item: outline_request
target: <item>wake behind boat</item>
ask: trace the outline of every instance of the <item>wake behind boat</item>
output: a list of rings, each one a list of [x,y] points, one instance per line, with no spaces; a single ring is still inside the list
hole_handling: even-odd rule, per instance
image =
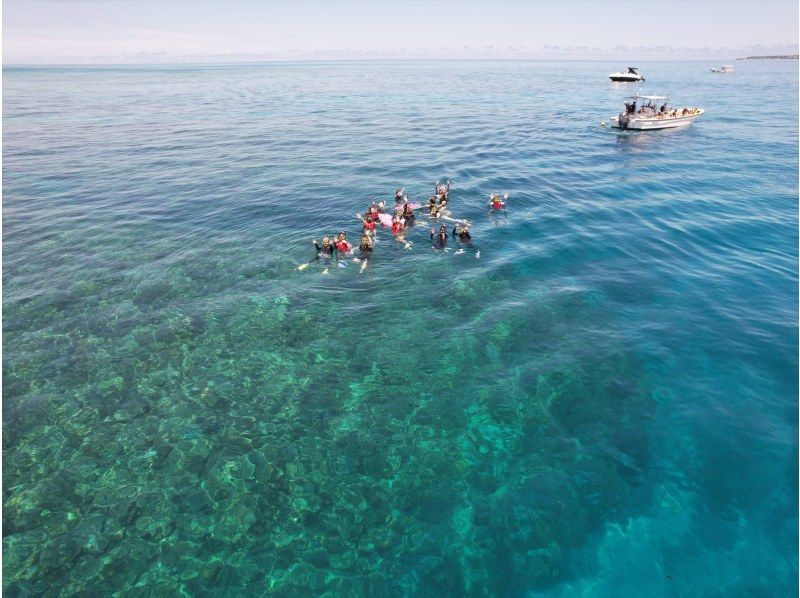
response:
[[[620,82],[645,82],[645,77],[637,73],[637,67],[628,67],[627,72],[620,72],[609,74],[609,78],[613,81]]]
[[[619,129],[652,130],[681,127],[691,125],[694,120],[705,112],[703,108],[674,108],[668,105],[668,96],[644,95],[637,94],[630,98],[634,101],[625,103],[625,110],[618,115],[610,118],[611,126]]]

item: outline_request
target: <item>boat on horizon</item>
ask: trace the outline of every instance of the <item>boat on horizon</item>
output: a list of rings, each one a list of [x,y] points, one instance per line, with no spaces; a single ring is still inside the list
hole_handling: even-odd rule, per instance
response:
[[[720,67],[712,67],[709,69],[711,72],[720,73],[730,73],[735,72],[735,67],[732,65],[724,65]]]
[[[637,67],[627,67],[627,72],[621,72],[613,73],[609,74],[609,78],[613,81],[618,82],[644,82],[645,78],[637,72]]]
[[[668,105],[669,96],[647,95],[636,94],[630,98],[634,101],[625,103],[625,110],[618,115],[610,117],[610,123],[612,127],[621,129],[644,130],[653,130],[682,127],[691,125],[695,119],[704,113],[704,108],[673,108]]]

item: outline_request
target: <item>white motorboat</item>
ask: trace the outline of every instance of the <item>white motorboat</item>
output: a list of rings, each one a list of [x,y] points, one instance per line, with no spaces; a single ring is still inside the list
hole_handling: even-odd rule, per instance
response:
[[[612,81],[621,82],[644,82],[644,76],[640,75],[637,71],[637,67],[626,67],[628,68],[627,72],[619,72],[610,74],[609,77]]]
[[[612,127],[623,129],[642,130],[652,130],[681,127],[691,125],[695,119],[704,113],[704,108],[674,108],[668,105],[668,96],[644,95],[637,94],[630,98],[634,101],[625,103],[625,110],[618,115],[610,117],[610,123]]]
[[[720,73],[731,73],[735,72],[735,69],[733,65],[724,65],[720,67],[713,67],[709,69],[711,72]]]

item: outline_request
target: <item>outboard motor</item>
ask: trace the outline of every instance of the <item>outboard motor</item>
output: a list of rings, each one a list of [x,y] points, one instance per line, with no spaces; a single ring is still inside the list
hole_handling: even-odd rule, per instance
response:
[[[618,121],[620,128],[624,130],[628,128],[630,118],[628,112],[621,112],[618,117]]]

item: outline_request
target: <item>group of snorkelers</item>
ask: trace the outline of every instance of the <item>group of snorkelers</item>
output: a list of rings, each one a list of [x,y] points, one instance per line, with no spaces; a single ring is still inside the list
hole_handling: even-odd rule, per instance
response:
[[[378,238],[378,227],[389,228],[395,239],[402,244],[405,249],[411,249],[413,242],[406,239],[406,233],[414,225],[416,218],[415,210],[423,208],[422,204],[410,202],[403,188],[395,190],[395,205],[393,211],[389,211],[385,201],[373,202],[364,213],[357,213],[356,217],[362,222],[363,227],[358,246],[355,250],[344,232],[332,237],[324,237],[320,246],[315,238],[312,242],[317,253],[316,258],[324,261],[326,274],[335,254],[338,267],[346,267],[345,258],[351,258],[353,262],[360,263],[360,272],[367,268]],[[472,239],[469,229],[469,222],[452,218],[448,208],[450,189],[450,180],[443,184],[437,181],[434,187],[434,194],[430,197],[427,208],[429,218],[447,220],[455,223],[450,234],[447,225],[442,224],[437,231],[435,227],[430,229],[430,237],[433,249],[448,251],[447,242],[450,235],[463,247],[457,248],[456,254],[464,253],[465,247],[473,250],[476,258],[480,258],[480,252],[472,244]],[[489,207],[494,210],[505,210],[505,198],[493,193],[490,197]],[[298,269],[305,269],[310,264],[301,264]]]
[[[326,265],[325,272],[328,272],[327,268],[331,261],[335,253],[338,257],[352,257],[356,263],[361,263],[361,272],[365,269],[371,256],[374,244],[372,238],[365,232],[361,236],[358,247],[359,257],[353,257],[353,246],[348,240],[345,232],[343,231],[334,237],[323,237],[321,246],[316,239],[311,240],[317,253],[317,259],[323,259]],[[305,269],[309,264],[300,264],[299,269]],[[345,262],[336,260],[343,267]]]

